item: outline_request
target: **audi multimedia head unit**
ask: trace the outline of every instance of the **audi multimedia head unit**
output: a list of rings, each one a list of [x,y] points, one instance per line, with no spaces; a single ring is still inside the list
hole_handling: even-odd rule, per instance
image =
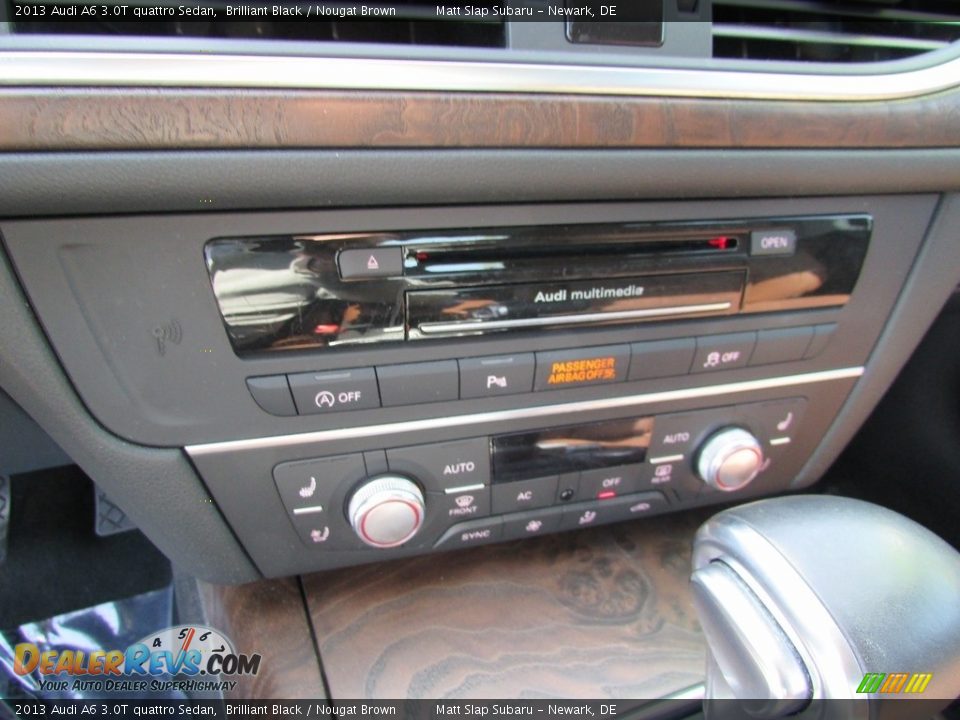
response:
[[[217,301],[234,350],[242,356],[259,353],[489,335],[498,333],[661,321],[844,305],[856,282],[870,237],[871,221],[867,215],[834,215],[819,217],[777,217],[715,222],[544,225],[417,231],[320,234],[215,239],[205,246],[207,265]]]

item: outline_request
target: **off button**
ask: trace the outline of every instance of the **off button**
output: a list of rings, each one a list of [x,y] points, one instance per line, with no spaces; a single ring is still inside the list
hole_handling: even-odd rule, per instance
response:
[[[380,400],[374,368],[362,368],[318,373],[305,373],[289,375],[288,380],[298,412],[302,415],[331,413],[380,407]]]

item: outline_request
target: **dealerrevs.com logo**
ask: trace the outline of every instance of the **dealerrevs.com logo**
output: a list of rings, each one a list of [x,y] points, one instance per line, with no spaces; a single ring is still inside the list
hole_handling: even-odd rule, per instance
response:
[[[39,675],[40,690],[64,690],[109,692],[228,691],[235,687],[236,681],[216,678],[258,674],[262,655],[237,653],[231,641],[220,632],[212,628],[196,625],[174,626],[147,636],[123,650],[100,650],[89,652],[78,650],[41,650],[31,642],[15,645],[14,671],[19,675]]]

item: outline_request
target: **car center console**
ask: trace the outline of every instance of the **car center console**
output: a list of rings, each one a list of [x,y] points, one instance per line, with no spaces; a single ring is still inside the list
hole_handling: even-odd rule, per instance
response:
[[[448,207],[5,222],[4,240],[40,321],[88,410],[110,431],[140,445],[184,448],[229,524],[263,575],[279,576],[569,530],[794,489],[817,479],[804,471],[859,378],[906,279],[936,206],[936,196],[914,196],[740,201]]]

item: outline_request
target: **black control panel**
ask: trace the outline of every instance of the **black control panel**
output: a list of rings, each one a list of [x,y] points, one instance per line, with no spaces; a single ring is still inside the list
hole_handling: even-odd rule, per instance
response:
[[[183,449],[214,503],[205,507],[226,521],[261,574],[283,576],[611,522],[809,487],[824,470],[845,404],[868,366],[920,249],[938,197],[921,195],[373,208],[267,213],[230,213],[6,222],[3,237],[32,304],[82,401],[104,428],[140,446]]]
[[[512,395],[712,372],[815,358],[826,347],[835,329],[835,323],[626,344],[495,356],[487,356],[320,372],[247,378],[247,386],[258,405],[268,413],[280,416],[328,414],[364,409]]]
[[[301,543],[319,553],[333,551],[390,553],[392,548],[410,548],[424,552],[582,528],[665,512],[741,491],[773,469],[802,424],[806,401],[801,396],[749,404],[559,426],[542,429],[280,463],[272,469],[277,491]],[[713,464],[704,456],[713,447]]]

